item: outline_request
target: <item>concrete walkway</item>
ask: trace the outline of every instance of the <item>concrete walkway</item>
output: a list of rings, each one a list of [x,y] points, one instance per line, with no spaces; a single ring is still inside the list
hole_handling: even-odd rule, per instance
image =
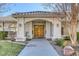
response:
[[[46,39],[34,39],[30,41],[20,53],[18,56],[58,56],[58,54],[55,49],[54,49]]]

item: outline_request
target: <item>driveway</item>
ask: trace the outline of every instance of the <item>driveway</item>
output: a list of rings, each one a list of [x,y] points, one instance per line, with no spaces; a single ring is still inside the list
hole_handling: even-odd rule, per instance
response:
[[[18,56],[58,56],[58,53],[56,51],[50,44],[46,39],[32,39],[25,47],[20,53]]]

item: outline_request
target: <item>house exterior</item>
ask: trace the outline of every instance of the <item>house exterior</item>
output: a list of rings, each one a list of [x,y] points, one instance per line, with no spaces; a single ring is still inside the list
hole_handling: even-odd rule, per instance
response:
[[[2,30],[9,32],[7,33],[11,32],[15,32],[15,37],[16,41],[24,41],[28,39],[26,38],[30,39],[37,38],[43,38],[55,40],[56,38],[60,38],[65,35],[67,35],[67,33],[65,31],[64,22],[59,20],[63,20],[64,19],[64,15],[60,13],[53,12],[43,11],[34,11],[32,12],[24,12],[20,13],[22,12],[18,13],[15,13],[9,16],[4,17],[0,17],[0,31],[4,31]],[[79,26],[78,24],[77,31],[79,31]]]

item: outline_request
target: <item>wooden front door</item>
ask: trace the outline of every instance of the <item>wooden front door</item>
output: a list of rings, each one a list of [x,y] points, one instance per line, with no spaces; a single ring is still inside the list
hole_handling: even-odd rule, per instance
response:
[[[34,25],[34,38],[44,38],[44,25]]]

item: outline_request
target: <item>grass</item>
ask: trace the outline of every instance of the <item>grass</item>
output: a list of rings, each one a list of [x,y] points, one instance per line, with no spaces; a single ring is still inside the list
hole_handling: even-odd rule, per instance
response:
[[[19,54],[20,52],[24,47],[24,45],[14,43],[8,42],[4,40],[0,40],[0,56],[15,56]]]

